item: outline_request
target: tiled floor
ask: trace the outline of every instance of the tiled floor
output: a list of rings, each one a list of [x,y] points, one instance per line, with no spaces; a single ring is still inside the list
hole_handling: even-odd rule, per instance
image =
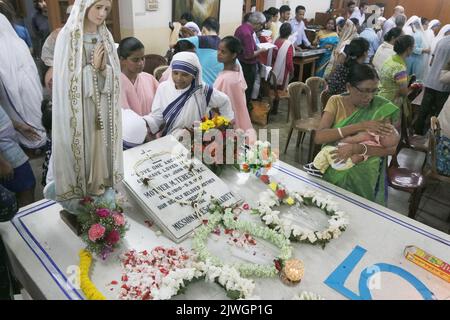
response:
[[[421,222],[444,232],[450,233],[450,184],[429,181],[419,207],[416,219]],[[281,153],[280,158],[281,160],[299,168],[307,161],[309,136],[307,136],[303,144],[297,151],[295,146],[297,137],[294,132],[286,154]],[[283,151],[285,146],[289,129],[289,125],[286,121],[287,115],[287,104],[282,102],[278,114],[270,117],[268,129],[279,129],[280,143],[280,150]],[[393,210],[405,215],[408,213],[408,206],[409,194],[399,191],[390,188],[388,207]],[[401,165],[411,169],[420,170],[423,160],[425,154],[406,149],[399,154],[399,161]],[[39,184],[36,189],[36,200],[42,199],[42,187],[40,184],[43,158],[38,158],[31,161],[32,167]],[[268,139],[270,140],[270,133]]]

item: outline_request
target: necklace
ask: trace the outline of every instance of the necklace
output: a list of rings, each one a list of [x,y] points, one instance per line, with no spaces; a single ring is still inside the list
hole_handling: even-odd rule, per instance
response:
[[[172,197],[165,192],[155,187],[152,188],[161,196],[182,206],[191,206],[197,214],[198,218],[202,215],[199,209],[199,202],[202,198],[205,193],[204,187],[202,181],[202,176],[197,174],[192,160],[188,165],[183,160],[182,163],[195,178],[197,183],[199,183],[200,191],[196,196],[194,200],[179,200],[174,197]],[[133,168],[135,173],[142,181],[142,183],[148,187],[153,187],[149,184],[153,177],[147,177],[143,175],[138,171],[138,167],[144,163],[149,160],[153,161],[155,156],[156,157],[171,153],[164,151],[151,155],[147,154],[146,157],[140,160],[135,164]],[[181,158],[178,155],[177,159]]]
[[[93,38],[89,40],[83,40],[84,43],[91,44],[95,44],[93,45],[97,44],[98,40],[97,38]]]

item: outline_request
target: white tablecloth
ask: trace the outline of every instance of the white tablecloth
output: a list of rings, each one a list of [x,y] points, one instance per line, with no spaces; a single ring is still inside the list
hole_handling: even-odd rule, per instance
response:
[[[448,262],[450,261],[450,236],[322,181],[308,176],[304,172],[281,162],[272,170],[273,180],[283,183],[292,190],[308,188],[333,195],[350,217],[350,224],[347,230],[339,239],[331,241],[325,248],[304,244],[293,244],[293,255],[305,262],[305,277],[300,285],[293,287],[286,286],[278,279],[255,279],[257,285],[254,294],[264,299],[291,299],[294,294],[304,291],[314,292],[328,299],[346,299],[353,295],[360,296],[359,281],[363,270],[376,264],[375,269],[382,263],[388,266],[389,272],[381,272],[379,277],[372,278],[372,299],[423,299],[422,295],[410,284],[396,274],[392,266],[398,267],[416,278],[432,292],[437,299],[450,299],[450,284],[406,260],[402,254],[406,246],[414,245]],[[80,290],[74,287],[75,272],[78,264],[78,252],[84,247],[82,242],[59,217],[60,206],[52,201],[44,200],[22,209],[12,222],[0,224],[0,233],[9,251],[16,275],[34,299],[85,299]],[[135,207],[126,212],[130,226],[122,249],[148,250],[160,245],[171,246],[176,245],[163,236],[159,236],[144,223],[148,219]],[[117,288],[110,285],[113,280],[120,282],[121,273],[119,261],[116,254],[106,262],[96,261],[91,271],[92,279],[100,291],[110,299],[117,298]],[[257,201],[259,194],[268,187],[249,174],[241,174],[233,170],[227,170],[222,177],[232,189],[251,205]],[[328,286],[325,281],[353,252],[353,261],[357,255],[361,258],[342,285],[351,293],[344,295]],[[216,285],[197,282],[189,287],[185,295],[175,298],[194,299],[221,299],[226,297],[224,291]],[[186,248],[190,248],[190,238],[181,245]],[[351,269],[347,262],[346,267]]]

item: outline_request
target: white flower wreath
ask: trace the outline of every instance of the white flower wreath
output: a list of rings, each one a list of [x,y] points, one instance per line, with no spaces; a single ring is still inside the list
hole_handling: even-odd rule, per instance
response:
[[[253,291],[255,287],[255,283],[251,280],[241,277],[239,273],[236,269],[229,265],[217,266],[213,265],[210,261],[204,262],[195,262],[192,269],[180,269],[170,272],[162,281],[161,287],[158,289],[153,289],[152,292],[154,299],[159,300],[166,300],[180,293],[188,284],[196,279],[205,278],[205,282],[217,283],[226,290],[228,297],[235,300],[241,298],[247,298],[252,297]]]
[[[293,297],[292,300],[325,300],[324,298],[317,294],[310,292],[302,292],[299,296],[298,294]]]
[[[274,261],[274,265],[262,265],[246,263],[231,265],[237,269],[242,276],[271,277],[276,276],[279,272],[284,262],[290,258],[292,254],[292,248],[289,240],[283,235],[267,227],[255,226],[253,222],[236,220],[231,208],[223,208],[219,203],[213,203],[210,207],[210,214],[208,222],[196,230],[192,244],[194,250],[197,254],[200,260],[205,261],[209,261],[216,266],[222,266],[225,264],[218,258],[210,254],[206,245],[206,241],[210,234],[219,224],[223,224],[225,228],[246,232],[255,237],[261,238],[271,242],[280,249],[280,254]]]
[[[281,184],[270,182],[268,176],[264,176],[262,180],[269,185],[271,190],[263,193],[256,209],[253,209],[252,212],[259,215],[263,222],[271,228],[281,233],[292,241],[297,242],[305,242],[313,244],[321,244],[324,248],[327,243],[333,239],[337,239],[346,229],[349,224],[348,216],[344,212],[339,210],[337,203],[329,196],[325,196],[317,192],[306,190],[303,192],[290,192]],[[290,206],[314,206],[324,211],[327,216],[329,216],[328,227],[324,230],[311,230],[297,225],[286,219],[280,218],[280,212],[272,209],[284,203]]]
[[[121,256],[123,271],[122,280],[123,284],[118,298],[125,300],[144,300],[148,299],[159,300],[167,300],[176,295],[183,293],[189,284],[197,280],[203,279],[207,282],[213,282],[218,284],[225,289],[229,298],[234,299],[248,299],[252,297],[253,292],[255,285],[253,281],[249,279],[243,278],[235,268],[229,265],[216,266],[210,261],[199,261],[198,257],[194,254],[181,248],[170,248],[156,247],[150,252],[144,251],[139,253],[133,250],[128,251]]]

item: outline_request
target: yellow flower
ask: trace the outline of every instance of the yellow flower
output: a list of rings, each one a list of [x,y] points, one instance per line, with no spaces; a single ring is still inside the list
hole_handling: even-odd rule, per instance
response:
[[[273,191],[275,192],[277,190],[278,184],[274,182],[272,182],[269,186],[272,190]]]
[[[207,131],[213,128],[215,128],[215,124],[213,120],[207,120],[203,122],[202,122],[200,126],[202,130],[203,131]]]
[[[225,119],[223,117],[219,116],[217,117],[215,117],[214,120],[215,123],[217,127],[218,127],[222,126],[225,122]]]
[[[88,300],[106,300],[102,293],[100,293],[92,282],[89,278],[89,271],[92,261],[92,257],[89,252],[85,250],[81,250],[79,254],[80,260],[80,266],[79,264],[80,272],[80,286],[84,294]]]
[[[202,131],[207,131],[209,128],[205,122],[202,122],[200,126]]]
[[[289,197],[286,201],[287,204],[291,206],[295,204],[295,200],[291,197]]]

